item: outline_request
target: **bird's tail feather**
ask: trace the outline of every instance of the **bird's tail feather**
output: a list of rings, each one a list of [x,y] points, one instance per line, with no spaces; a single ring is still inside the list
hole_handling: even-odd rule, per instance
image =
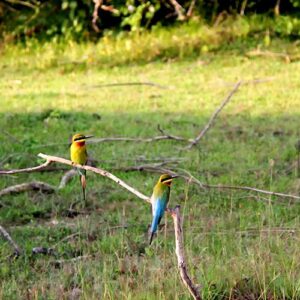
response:
[[[150,245],[152,241],[155,233],[157,231],[158,225],[161,219],[162,218],[158,215],[154,215],[156,216],[153,216],[152,225],[151,223],[150,232],[150,238],[149,243]]]
[[[151,245],[153,238],[155,233],[153,232],[150,233],[149,245]]]
[[[80,176],[80,180],[82,188],[83,197],[83,201],[86,202],[86,190],[85,192],[86,188],[86,170],[81,168],[76,168],[77,171]]]
[[[83,201],[86,202],[86,177],[85,175],[81,175],[80,178],[82,188],[83,196]]]

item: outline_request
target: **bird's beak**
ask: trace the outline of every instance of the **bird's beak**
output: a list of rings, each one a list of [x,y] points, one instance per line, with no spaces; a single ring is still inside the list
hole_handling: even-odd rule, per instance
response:
[[[178,175],[172,175],[172,179],[177,178],[180,176]]]
[[[88,139],[94,137],[93,135],[89,135],[84,137],[86,138],[84,139]]]

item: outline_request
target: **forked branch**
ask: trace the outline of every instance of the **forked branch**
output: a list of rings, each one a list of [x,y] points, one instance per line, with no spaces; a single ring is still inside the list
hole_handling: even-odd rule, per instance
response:
[[[38,156],[45,159],[48,163],[56,162],[64,164],[75,167],[77,167],[96,173],[100,175],[108,178],[112,180],[135,195],[139,198],[147,202],[150,202],[150,198],[135,189],[127,184],[119,178],[105,170],[91,166],[75,164],[71,161],[66,159],[54,156],[51,156],[40,153]]]
[[[203,129],[199,134],[185,149],[190,149],[194,146],[198,144],[198,143],[203,137],[210,128],[212,125],[214,121],[218,116],[221,111],[225,106],[231,99],[234,94],[235,94],[242,82],[243,81],[240,81],[236,83],[233,89],[223,101],[220,106],[216,109],[210,118],[209,121]]]

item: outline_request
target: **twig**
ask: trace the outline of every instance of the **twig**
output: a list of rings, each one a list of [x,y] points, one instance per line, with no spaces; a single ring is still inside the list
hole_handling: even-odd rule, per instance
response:
[[[251,57],[261,56],[262,57],[267,57],[278,58],[276,57],[282,58],[288,63],[298,58],[297,56],[292,57],[285,53],[281,53],[268,51],[263,51],[259,49],[255,49],[255,50],[250,51],[246,53],[246,56]]]
[[[193,12],[196,2],[196,0],[192,0],[188,9],[187,14],[186,13],[187,18],[191,18],[193,14]]]
[[[132,166],[115,168],[115,170],[119,170],[127,172],[132,171],[142,171],[158,173],[166,173],[180,177],[190,181],[195,184],[202,188],[226,189],[241,190],[260,193],[262,194],[271,195],[284,198],[289,198],[293,199],[300,200],[300,196],[276,192],[260,189],[253,187],[241,186],[221,185],[223,184],[214,185],[208,184],[201,182],[189,172],[186,170],[177,168],[174,170],[163,168],[159,165],[155,165],[145,164],[147,165]],[[183,173],[179,173],[178,170],[182,172]]]
[[[170,0],[170,2],[173,6],[178,17],[178,20],[183,21],[186,19],[185,11],[183,7],[175,0]]]
[[[0,233],[3,237],[4,239],[8,241],[13,248],[14,250],[14,254],[15,256],[19,256],[21,253],[21,251],[18,245],[14,241],[6,230],[0,225]]]
[[[3,133],[8,137],[15,143],[22,144],[19,140],[8,132],[4,130],[2,130],[2,134]]]
[[[140,138],[120,137],[114,137],[91,139],[90,143],[95,143],[110,142],[114,141],[133,142],[144,142],[148,143],[161,140],[168,140],[187,141],[191,141],[182,137],[170,135],[164,135],[162,136],[157,136],[149,138]]]
[[[77,171],[73,169],[72,169],[68,171],[63,175],[63,177],[61,179],[58,189],[61,189],[65,187],[68,183],[77,173]]]
[[[217,117],[221,111],[225,106],[231,99],[234,94],[235,94],[242,82],[243,81],[240,81],[236,83],[233,89],[223,101],[219,107],[215,111],[212,115],[209,121],[204,128],[199,134],[185,149],[189,150],[190,149],[197,144],[210,128]]]
[[[94,4],[95,4],[94,7],[92,22],[92,26],[95,31],[95,32],[99,33],[100,31],[100,30],[97,24],[97,20],[99,19],[98,11],[102,4],[103,0],[93,0]]]
[[[127,184],[123,181],[114,175],[102,169],[93,167],[91,166],[84,165],[84,166],[77,164],[72,163],[71,161],[63,158],[52,156],[46,155],[41,153],[37,155],[47,160],[48,163],[55,162],[57,162],[68,165],[81,168],[101,175],[102,176],[106,177],[114,181],[118,184],[137,196],[139,198],[147,202],[150,202],[150,198],[145,195],[144,195],[132,187]]]
[[[32,181],[34,182],[24,183],[8,187],[0,191],[0,197],[5,196],[3,195],[17,194],[19,193],[33,190],[34,191],[38,191],[44,193],[53,193],[55,192],[55,188],[46,183],[37,181]]]
[[[300,196],[293,195],[281,193],[270,191],[260,189],[252,187],[242,186],[221,185],[212,185],[203,183],[203,186],[207,188],[229,189],[251,191],[264,194],[281,197],[286,198],[290,198],[300,200]]]
[[[170,164],[174,164],[178,163],[178,161],[174,159],[167,159],[165,160],[157,163],[133,166],[125,167],[112,167],[113,170],[121,170],[126,172],[129,171],[142,171],[145,169],[149,171],[150,171],[152,168],[155,173],[157,170],[157,168]],[[70,181],[73,177],[77,175],[77,174],[76,170],[72,169],[66,172],[61,179],[58,189],[63,189]],[[163,169],[161,168],[160,169],[161,173],[163,173]],[[94,163],[99,161],[93,160],[92,160]]]
[[[35,167],[22,169],[6,170],[0,170],[0,175],[5,175],[21,173],[29,173],[34,172],[45,169],[51,162],[47,161],[43,164]]]
[[[155,83],[151,82],[126,82],[122,83],[116,83],[100,84],[94,85],[89,87],[91,88],[95,88],[110,87],[127,86],[139,86],[143,85],[155,87],[162,89],[170,89],[170,87]]]
[[[198,288],[195,286],[190,277],[188,273],[185,257],[183,242],[183,233],[180,212],[180,206],[176,206],[175,209],[171,210],[171,214],[173,219],[174,224],[175,236],[176,252],[178,263],[178,267],[180,272],[181,278],[184,284],[188,289],[190,293],[195,300],[200,300],[202,299],[199,292]]]
[[[249,85],[254,85],[262,83],[270,82],[275,80],[278,78],[274,77],[267,77],[263,78],[258,78],[247,80],[243,80],[242,84],[244,85],[242,86]],[[225,82],[222,84],[219,85],[221,86],[235,86],[236,83]],[[213,86],[215,86],[215,83],[210,84]]]
[[[107,11],[114,14],[119,14],[120,12],[119,10],[115,8],[111,5],[106,5],[102,4],[101,7],[102,10]]]

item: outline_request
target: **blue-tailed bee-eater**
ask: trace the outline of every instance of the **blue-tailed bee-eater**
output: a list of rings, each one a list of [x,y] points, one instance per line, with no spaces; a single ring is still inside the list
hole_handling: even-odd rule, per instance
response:
[[[152,223],[150,229],[150,239],[149,243],[150,245],[152,241],[155,233],[167,207],[170,195],[170,187],[173,179],[177,177],[178,176],[173,176],[168,174],[164,174],[162,175],[161,175],[158,181],[153,190],[152,197],[151,195],[152,212],[153,216]]]
[[[86,143],[85,145],[86,139],[93,137],[94,136],[86,136],[82,134],[75,134],[72,138],[72,142],[70,147],[70,151],[71,161],[76,164],[85,165],[87,162],[88,154],[87,156]],[[86,200],[86,195],[85,191],[86,187],[86,170],[78,167],[76,168],[80,176],[80,180],[82,188],[84,203]]]

